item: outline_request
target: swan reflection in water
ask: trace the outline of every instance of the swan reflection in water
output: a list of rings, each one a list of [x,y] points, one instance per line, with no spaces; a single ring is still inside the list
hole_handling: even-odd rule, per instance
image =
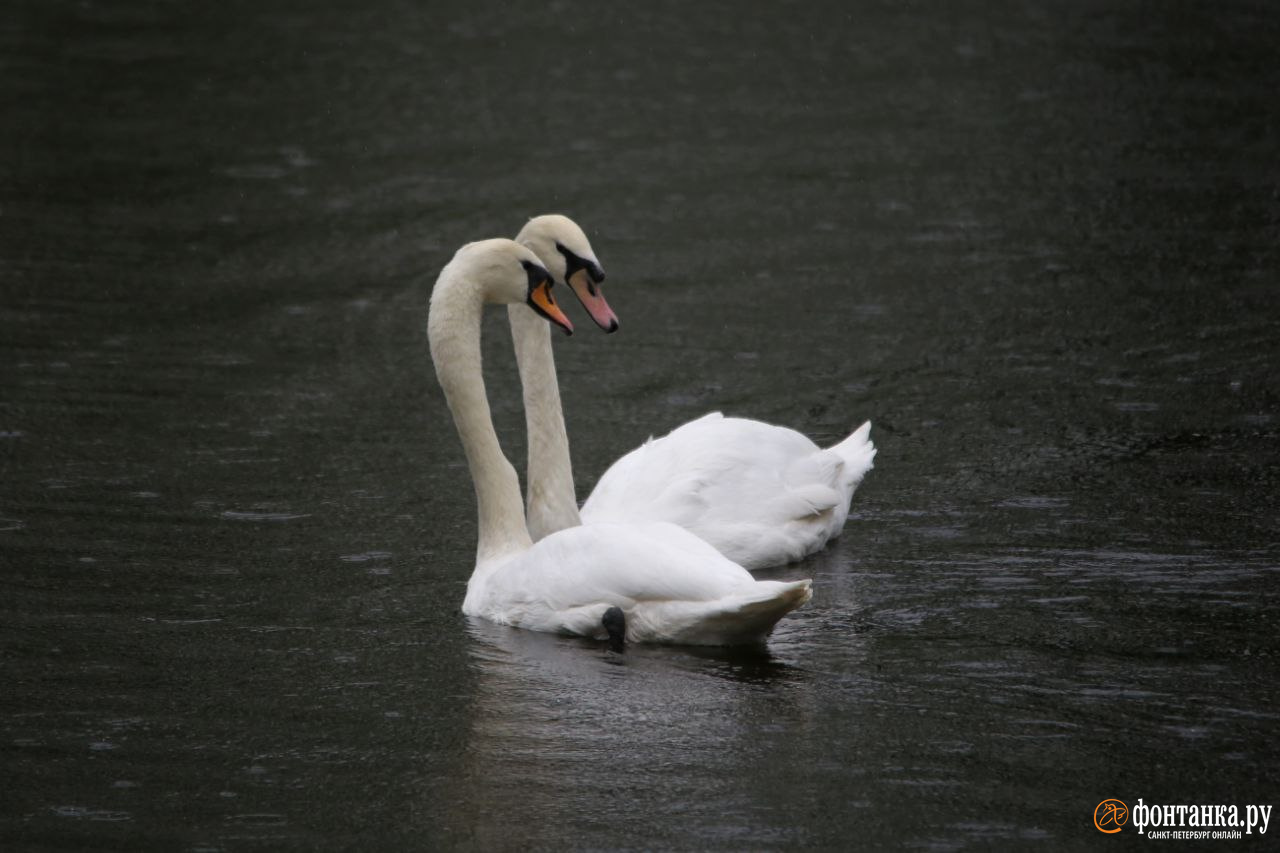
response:
[[[619,823],[633,824],[637,833],[652,831],[655,804],[680,811],[710,833],[743,795],[744,775],[758,774],[807,733],[816,714],[809,671],[780,659],[763,646],[727,648],[632,645],[622,654],[610,653],[603,642],[518,630],[471,617],[466,624],[474,682],[468,740],[450,803],[453,828],[484,848],[504,846],[518,832],[524,846],[558,843],[609,827],[616,832]],[[786,653],[785,631],[774,641]]]

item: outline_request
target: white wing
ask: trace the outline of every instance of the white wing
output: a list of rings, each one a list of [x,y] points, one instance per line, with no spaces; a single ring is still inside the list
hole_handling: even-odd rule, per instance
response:
[[[871,466],[876,451],[869,439],[869,422],[832,449],[824,450],[796,431],[747,419],[725,417],[713,412],[645,444],[618,460],[602,477],[581,510],[583,522],[668,521],[695,533],[730,559],[751,569],[791,562],[822,548],[843,527],[853,492]]]
[[[628,638],[635,641],[707,644],[733,644],[762,640],[782,616],[810,599],[810,582],[759,581],[688,531],[666,523],[603,523],[570,528],[553,534],[495,567],[478,567],[469,585],[464,612],[522,628],[603,637],[602,617],[607,609],[619,606],[626,614]]]

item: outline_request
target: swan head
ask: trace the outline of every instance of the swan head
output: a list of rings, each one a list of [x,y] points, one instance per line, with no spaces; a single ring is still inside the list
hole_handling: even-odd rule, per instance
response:
[[[528,222],[516,237],[517,241],[532,250],[555,279],[568,285],[597,325],[608,333],[616,331],[619,325],[617,317],[607,303],[600,290],[605,274],[583,230],[568,217],[557,214],[536,216]]]
[[[555,279],[530,249],[509,239],[492,239],[467,244],[458,250],[446,269],[454,268],[479,291],[485,302],[500,304],[524,303],[540,315],[561,328],[568,334],[573,334],[573,325],[557,304],[552,292]]]

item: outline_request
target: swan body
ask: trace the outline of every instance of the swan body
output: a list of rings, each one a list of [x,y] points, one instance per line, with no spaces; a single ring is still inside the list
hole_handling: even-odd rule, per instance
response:
[[[760,581],[683,528],[662,522],[577,526],[544,535],[535,545],[526,525],[517,475],[502,452],[493,427],[481,371],[480,320],[484,303],[527,304],[570,331],[571,326],[550,297],[550,276],[530,250],[510,240],[491,240],[465,245],[443,269],[432,293],[428,329],[432,358],[465,451],[476,494],[479,520],[476,563],[463,604],[463,613],[526,629],[599,637],[605,636],[604,613],[618,607],[625,616],[625,634],[628,641],[726,645],[761,642],[779,619],[811,598],[811,581]]]
[[[534,539],[584,523],[662,521],[681,526],[712,545],[730,560],[752,570],[796,561],[823,548],[844,526],[854,492],[872,466],[876,450],[869,438],[869,421],[832,448],[822,449],[794,430],[747,419],[708,414],[630,452],[611,465],[579,511],[576,499],[548,326],[524,306],[511,305],[508,314],[523,382],[530,453],[528,472],[528,526]],[[583,230],[562,214],[531,218],[515,239],[535,253],[554,279],[569,284],[598,325],[612,333],[619,324],[596,286],[605,276]]]
[[[700,645],[734,645],[761,641],[783,615],[810,599],[810,582],[759,581],[697,537],[675,525],[661,522],[639,523],[596,523],[570,528],[545,537],[529,549],[488,566],[479,567],[469,584],[462,612],[515,627],[604,639],[603,616],[610,607],[620,607],[626,615],[626,639],[633,642],[658,642]]]
[[[823,548],[844,526],[855,489],[871,466],[876,451],[868,438],[871,423],[866,423],[840,444],[824,450],[796,431],[749,419],[724,417],[716,411],[688,423],[658,439],[652,439],[615,462],[601,478],[580,511],[586,524],[625,520],[665,520],[689,530],[735,562],[751,570],[798,560]]]

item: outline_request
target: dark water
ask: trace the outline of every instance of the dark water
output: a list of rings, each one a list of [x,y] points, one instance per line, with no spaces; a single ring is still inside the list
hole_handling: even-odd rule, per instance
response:
[[[0,833],[5,849],[682,849],[1083,847],[1101,841],[1090,817],[1097,802],[1278,804],[1280,337],[1280,15],[1271,4],[900,4],[531,4],[226,4],[30,2],[0,25],[0,558],[3,562]],[[423,324],[433,276],[462,241],[516,232],[527,215],[569,212],[591,233],[624,329],[610,338],[588,330],[556,344],[580,491],[635,443],[713,408],[789,425],[827,443],[869,417],[880,452],[841,541],[820,555],[769,576],[815,578],[814,602],[781,625],[765,653],[635,647],[619,659],[591,643],[467,623],[457,612],[472,562],[473,501],[460,450],[430,370]],[[500,311],[486,328],[490,394],[510,455],[523,458],[519,396]]]

